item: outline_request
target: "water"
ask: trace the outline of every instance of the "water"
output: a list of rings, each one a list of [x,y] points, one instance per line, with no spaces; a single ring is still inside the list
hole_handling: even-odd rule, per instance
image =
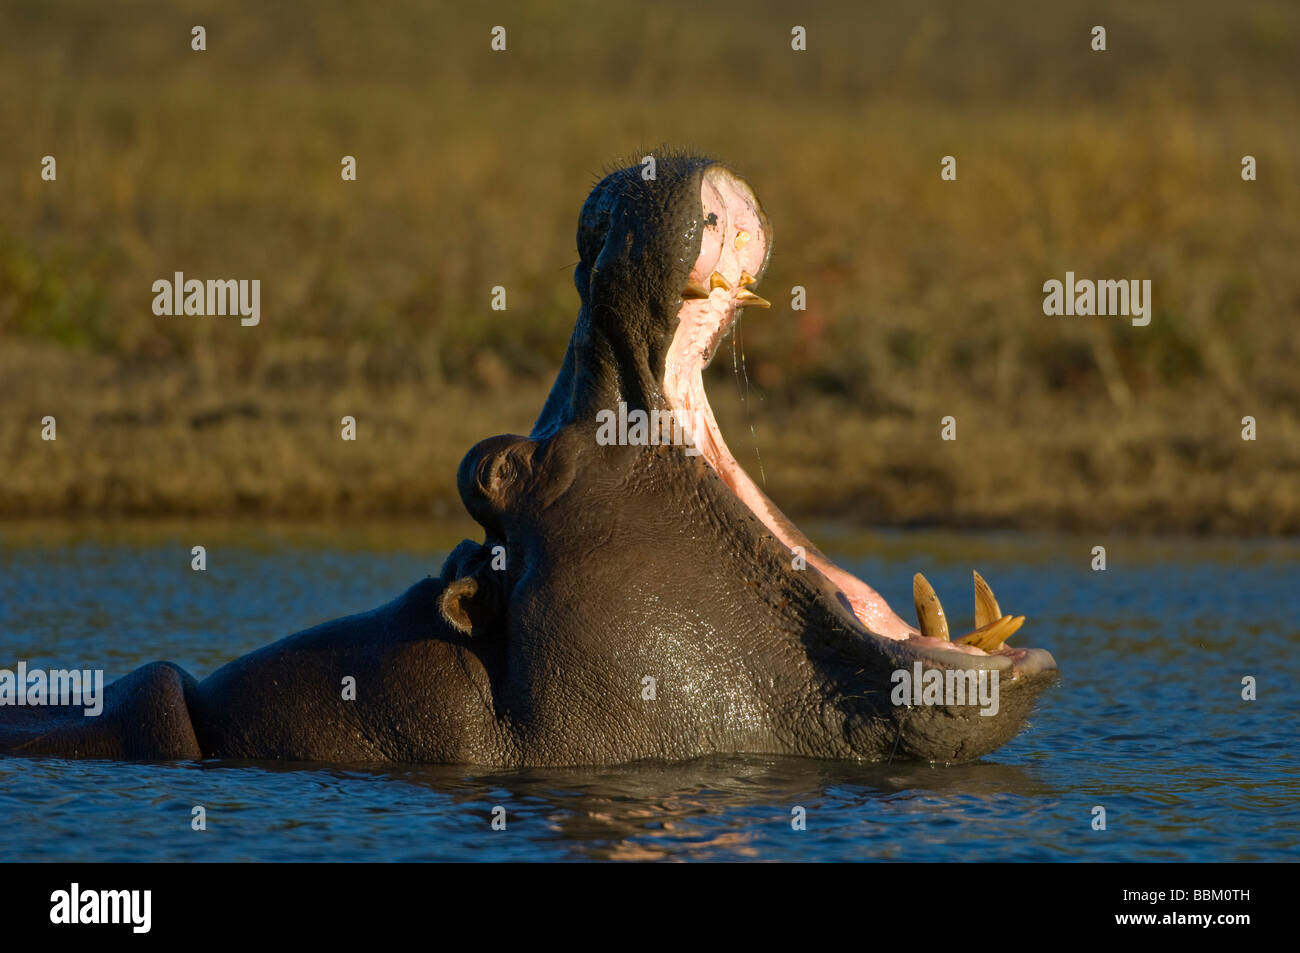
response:
[[[940,860],[1288,860],[1300,856],[1300,762],[1297,755],[1300,546],[1293,542],[1106,539],[1108,571],[1089,570],[1094,539],[916,533],[838,536],[822,532],[832,556],[877,586],[896,608],[910,605],[911,575],[923,570],[946,602],[954,626],[969,621],[972,567],[990,579],[1005,609],[1030,617],[1021,640],[1052,650],[1064,674],[1019,738],[978,763],[964,766],[868,765],[767,757],[721,758],[682,764],[510,772],[431,766],[291,765],[239,762],[152,764],[0,759],[0,860],[564,860],[587,859]],[[111,680],[154,658],[171,658],[201,678],[230,658],[317,621],[380,604],[439,566],[443,552],[471,527],[229,528],[178,526],[7,526],[0,529],[0,667],[99,663]],[[208,546],[208,572],[189,570],[191,545]],[[1241,678],[1257,677],[1259,700],[1241,701]],[[194,805],[207,809],[208,830],[190,830]],[[491,812],[506,807],[507,830],[490,830]],[[807,830],[791,830],[794,807],[807,809]],[[1091,829],[1096,805],[1106,808],[1107,831]]]

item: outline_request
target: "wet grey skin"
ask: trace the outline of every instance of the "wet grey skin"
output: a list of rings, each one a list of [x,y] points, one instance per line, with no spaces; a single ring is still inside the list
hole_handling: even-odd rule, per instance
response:
[[[710,159],[661,155],[652,181],[636,166],[607,175],[580,211],[575,282],[582,303],[562,369],[530,436],[494,436],[472,447],[458,469],[459,493],[485,538],[460,542],[441,569],[382,607],[310,628],[230,662],[200,683],[170,662],[148,664],[107,687],[104,714],[86,718],[79,707],[0,707],[0,751],[10,754],[115,759],[245,758],[343,762],[444,762],[499,766],[604,764],[734,753],[794,754],[826,759],[968,761],[990,753],[1017,734],[1057,667],[1047,651],[1006,646],[1006,632],[1020,622],[1002,615],[989,591],[978,632],[952,643],[936,597],[918,576],[919,632],[892,616],[893,639],[872,630],[855,611],[847,575],[834,584],[826,558],[765,499],[765,520],[719,475],[718,461],[679,444],[604,445],[597,440],[597,414],[625,403],[630,410],[673,410],[666,363],[691,301],[722,316],[723,325],[703,334],[702,366],[729,328],[736,307],[763,301],[752,293],[771,246],[771,228],[744,181]],[[893,672],[922,670],[997,672],[999,692],[997,715],[981,715],[979,705],[893,704]],[[744,220],[763,258],[737,282],[734,260],[710,282],[699,280],[718,241],[741,247]],[[705,193],[730,204],[720,220]],[[356,700],[342,697],[346,677],[355,678]],[[801,569],[792,546],[802,546],[811,561]]]

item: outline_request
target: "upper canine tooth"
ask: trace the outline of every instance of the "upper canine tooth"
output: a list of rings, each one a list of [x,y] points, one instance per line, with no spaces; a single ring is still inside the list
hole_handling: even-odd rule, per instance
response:
[[[922,574],[918,573],[914,577],[914,601],[920,630],[923,636],[941,639],[945,641],[949,641],[949,632],[943,609],[935,591]]]
[[[744,248],[749,242],[751,237],[746,230],[742,229],[737,232],[734,241],[734,248],[738,251]]]
[[[729,281],[718,271],[714,271],[710,277],[710,289],[722,288],[729,291],[732,287]]]
[[[746,289],[742,289],[736,296],[736,300],[739,306],[751,306],[763,308],[771,308],[770,302],[754,293]]]
[[[710,294],[709,289],[699,282],[691,280],[687,284],[681,296],[684,300],[708,298]]]
[[[747,287],[753,285],[757,282],[757,279],[746,271],[742,271],[740,279],[740,283],[742,287]]]
[[[999,619],[1002,615],[997,601],[990,587],[980,574],[973,571],[974,583],[975,627],[979,629]]]

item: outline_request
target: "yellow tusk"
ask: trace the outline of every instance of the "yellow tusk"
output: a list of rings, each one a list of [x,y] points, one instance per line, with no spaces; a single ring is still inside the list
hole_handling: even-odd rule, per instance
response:
[[[986,626],[1002,617],[1002,613],[991,588],[978,572],[973,572],[975,601],[975,625],[977,629]]]
[[[1001,647],[1003,643],[1021,627],[1025,620],[1024,616],[1004,616],[958,639],[958,643],[974,646],[986,652],[992,652]]]
[[[941,639],[945,641],[949,641],[949,631],[943,609],[935,591],[922,574],[918,573],[914,577],[914,601],[919,627],[923,636]]]

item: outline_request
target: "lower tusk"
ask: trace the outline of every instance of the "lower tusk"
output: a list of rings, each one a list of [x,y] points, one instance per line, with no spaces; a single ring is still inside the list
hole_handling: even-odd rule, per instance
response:
[[[1007,615],[1000,618],[963,636],[956,641],[960,644],[970,645],[986,652],[991,652],[997,650],[1012,635],[1021,628],[1025,620],[1024,616],[1011,616]]]
[[[923,636],[949,641],[949,632],[943,609],[935,591],[922,574],[918,573],[914,577],[914,601],[920,630]]]
[[[974,582],[975,612],[975,625],[977,629],[986,626],[1002,617],[1002,613],[991,588],[978,572],[973,572]]]
[[[737,306],[742,307],[749,306],[763,308],[771,308],[771,303],[765,299],[745,289],[740,291],[736,296]]]

